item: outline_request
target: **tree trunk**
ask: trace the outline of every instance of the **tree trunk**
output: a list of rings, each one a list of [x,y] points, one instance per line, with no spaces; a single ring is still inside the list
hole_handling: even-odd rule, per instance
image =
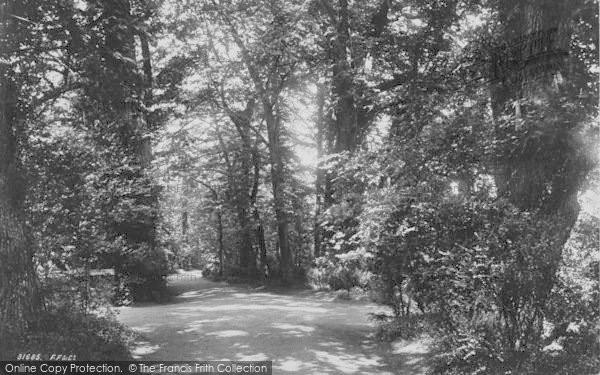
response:
[[[535,57],[537,45],[549,50],[543,51],[546,59],[564,59],[560,37],[567,32],[568,16],[567,10],[568,4],[561,2],[541,3],[535,0],[501,3],[500,19],[504,27],[503,40],[508,41],[509,51],[504,50],[494,53],[495,82],[490,89],[496,136],[501,140],[509,132],[514,132],[518,127],[527,126],[530,134],[544,134],[545,138],[539,137],[537,143],[523,140],[519,155],[507,154],[501,151],[496,162],[495,180],[499,195],[504,196],[520,208],[529,210],[538,209],[545,213],[562,215],[568,232],[575,222],[579,211],[577,200],[578,189],[587,171],[582,171],[581,161],[573,157],[578,152],[569,142],[577,143],[574,126],[559,115],[555,118],[533,121],[527,118],[527,114],[551,105],[554,99],[562,95],[569,95],[567,82],[557,84],[557,78],[567,77],[565,69],[558,68],[548,69],[545,76],[533,77],[526,83],[519,79],[528,72],[520,69]],[[509,50],[523,40],[532,44],[531,48],[517,57],[518,64],[510,63],[515,51]],[[500,117],[506,114],[512,115],[514,119],[507,128],[502,122]],[[543,104],[531,104],[532,98]],[[552,154],[552,160],[543,155]]]
[[[491,99],[496,137],[500,144],[515,134],[519,135],[517,147],[510,149],[499,149],[495,167],[495,178],[498,194],[522,210],[537,213],[540,219],[555,224],[557,239],[547,249],[555,264],[544,269],[537,276],[540,287],[530,301],[536,314],[525,321],[520,315],[529,312],[512,300],[510,292],[502,302],[505,322],[510,329],[507,335],[507,345],[517,350],[541,332],[533,332],[541,325],[542,313],[547,297],[553,287],[553,281],[564,246],[577,219],[579,211],[577,195],[589,167],[580,152],[581,142],[576,125],[580,121],[560,105],[564,99],[575,100],[581,88],[570,82],[565,65],[569,63],[563,38],[568,40],[569,8],[576,5],[565,2],[543,2],[535,0],[500,3],[499,15],[502,28],[502,42],[507,44],[509,48],[493,50]],[[560,63],[543,65],[544,75],[529,76],[541,59],[545,62],[556,59]]]
[[[243,272],[249,276],[254,268],[253,265],[253,240],[252,238],[250,221],[248,215],[248,211],[242,207],[238,206],[236,207],[239,225],[242,232],[241,241],[239,249],[239,266]]]
[[[224,268],[224,254],[223,233],[223,229],[222,214],[220,209],[217,209],[216,215],[217,219],[217,227],[218,245],[219,267],[219,276],[223,276]]]
[[[333,70],[333,90],[335,101],[335,116],[334,129],[335,139],[334,152],[338,153],[344,151],[353,151],[357,146],[357,141],[356,136],[358,131],[357,127],[356,110],[353,89],[353,76],[348,58],[348,52],[350,40],[348,0],[339,0],[338,5],[338,20],[334,52],[335,60]]]
[[[321,248],[322,234],[321,221],[320,217],[324,200],[324,184],[325,174],[320,162],[317,166],[315,186],[316,193],[315,198],[315,213],[313,233],[314,246],[313,255],[315,259],[321,256]],[[316,120],[317,136],[316,142],[317,150],[317,157],[320,161],[324,154],[324,143],[325,121],[324,111],[325,99],[325,84],[320,84],[318,88],[317,97],[317,116]]]
[[[280,118],[273,112],[276,110],[272,104],[265,100],[263,104],[265,120],[267,127],[270,155],[272,189],[273,195],[275,216],[276,216],[278,238],[280,257],[280,264],[282,279],[287,282],[290,278],[291,267],[292,261],[289,243],[288,220],[285,207],[284,184],[284,172],[283,155],[281,146],[280,131]]]
[[[256,270],[256,257],[254,252],[251,219],[251,214],[253,203],[255,185],[257,190],[256,180],[251,183],[250,179],[252,172],[254,153],[255,155],[254,147],[251,141],[250,132],[250,128],[255,105],[254,100],[249,100],[244,111],[235,111],[228,109],[228,113],[231,120],[233,122],[242,142],[242,151],[238,156],[241,167],[239,173],[235,173],[238,177],[233,182],[234,186],[232,187],[236,193],[236,207],[238,214],[238,219],[242,233],[242,242],[240,246],[240,267],[249,275],[253,275]]]
[[[184,209],[181,215],[181,231],[183,239],[183,240],[187,245],[188,241],[189,217],[188,212],[188,211]]]
[[[256,239],[259,247],[260,265],[265,278],[269,278],[269,266],[267,263],[267,250],[264,229],[258,208],[257,203],[260,180],[261,160],[258,139],[252,151],[252,156],[254,172],[253,179],[253,185],[250,199],[253,212],[253,216],[256,227]]]
[[[28,239],[27,229],[25,225],[23,208],[24,188],[20,175],[18,143],[15,134],[24,119],[17,104],[19,89],[10,77],[11,69],[6,60],[0,62],[0,337],[8,334],[7,330],[21,330],[27,327],[40,307],[37,280],[32,259],[33,255]],[[16,20],[10,16],[14,13],[13,2],[3,1],[0,7],[0,52],[11,50],[11,37],[16,33]]]

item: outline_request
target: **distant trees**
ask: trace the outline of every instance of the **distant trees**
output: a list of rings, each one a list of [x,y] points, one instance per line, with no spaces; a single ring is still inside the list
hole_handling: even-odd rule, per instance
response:
[[[286,103],[287,93],[298,85],[298,76],[307,73],[299,69],[303,63],[298,43],[301,39],[299,24],[305,21],[294,10],[300,6],[291,2],[286,8],[274,2],[259,1],[246,4],[206,2],[197,4],[198,13],[185,15],[201,35],[183,38],[185,42],[199,45],[200,54],[181,52],[188,57],[190,71],[205,71],[204,85],[187,107],[188,115],[221,117],[217,131],[211,132],[216,154],[221,156],[219,163],[226,178],[227,205],[235,214],[240,236],[235,265],[244,274],[253,275],[276,272],[283,280],[291,278],[294,249],[303,247],[298,243],[292,243],[291,233],[294,186],[290,168],[289,132],[286,127],[289,109]],[[270,231],[262,212],[273,213],[275,233]],[[272,199],[263,196],[268,185]],[[198,166],[198,173],[204,173],[205,164]],[[277,252],[270,255],[269,242]]]

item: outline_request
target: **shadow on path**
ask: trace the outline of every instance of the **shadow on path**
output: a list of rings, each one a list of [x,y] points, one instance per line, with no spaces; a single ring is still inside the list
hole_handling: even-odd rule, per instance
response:
[[[334,300],[325,294],[310,293],[305,291],[277,292],[235,287],[202,279],[199,273],[186,273],[187,278],[181,277],[169,280],[169,288],[178,294],[171,303],[125,307],[119,309],[119,320],[140,333],[141,338],[136,342],[133,351],[135,358],[151,360],[273,360],[273,374],[425,374],[425,362],[428,356],[427,346],[422,342],[379,343],[372,338],[374,326],[368,319],[368,314],[382,309],[374,304],[360,304]]]

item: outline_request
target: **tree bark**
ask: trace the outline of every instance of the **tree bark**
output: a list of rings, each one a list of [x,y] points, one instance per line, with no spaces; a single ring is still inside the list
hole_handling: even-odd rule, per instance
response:
[[[250,181],[250,176],[252,172],[254,149],[250,135],[251,131],[250,127],[255,105],[254,100],[249,100],[244,111],[234,111],[230,109],[224,104],[227,109],[228,114],[235,127],[242,142],[242,150],[237,157],[240,161],[240,172],[233,171],[237,177],[232,183],[235,184],[232,187],[235,192],[235,205],[242,234],[242,242],[240,245],[240,267],[250,275],[254,274],[256,269],[256,258],[254,252],[251,220],[252,202],[252,198],[254,186]]]
[[[322,232],[320,215],[322,211],[324,196],[324,185],[325,173],[319,161],[316,172],[315,188],[316,192],[315,197],[315,213],[313,233],[313,240],[314,245],[313,255],[315,259],[321,256],[321,250]],[[317,116],[316,121],[317,135],[316,139],[317,153],[317,157],[320,161],[324,154],[324,144],[325,122],[324,110],[325,102],[325,84],[320,84],[318,88],[317,97]]]
[[[344,151],[353,151],[357,146],[357,125],[356,109],[353,91],[353,77],[348,54],[350,39],[348,0],[339,0],[338,5],[338,11],[336,37],[334,51],[335,60],[333,70],[333,90],[335,101],[335,114],[334,129],[335,139],[334,152],[338,153]]]
[[[259,248],[260,264],[262,270],[265,278],[269,278],[269,266],[267,263],[267,250],[264,229],[261,217],[257,206],[258,192],[260,181],[261,160],[258,139],[254,145],[252,155],[254,171],[253,180],[253,185],[250,199],[253,212],[253,215],[256,227],[255,233]]]
[[[492,113],[494,117],[496,137],[501,141],[507,132],[513,132],[520,126],[529,126],[532,134],[535,130],[546,137],[539,137],[537,143],[521,140],[523,144],[518,155],[510,155],[500,152],[495,164],[495,180],[499,195],[506,197],[520,208],[529,210],[538,209],[547,214],[558,214],[562,215],[569,230],[577,219],[579,208],[577,201],[578,189],[587,171],[582,171],[581,161],[573,157],[578,151],[568,144],[568,139],[577,144],[575,129],[566,119],[558,118],[532,121],[526,119],[528,113],[545,109],[530,103],[530,99],[535,99],[547,106],[553,99],[562,95],[568,95],[568,82],[561,84],[553,80],[558,76],[567,77],[566,71],[560,68],[546,71],[546,76],[532,77],[531,82],[524,83],[518,79],[511,79],[520,67],[513,64],[502,68],[504,76],[500,76],[492,85],[491,90]],[[515,56],[510,48],[524,40],[532,45],[533,50],[538,38],[549,43],[547,53],[556,53],[557,58],[563,58],[559,50],[551,50],[560,47],[559,35],[567,32],[568,17],[567,4],[560,2],[543,3],[536,0],[508,2],[500,4],[500,19],[504,27],[503,40],[507,41],[509,50],[496,51],[493,56],[495,69]],[[509,127],[502,123],[502,115],[509,115],[514,118]],[[551,150],[554,158],[550,160],[542,156]],[[518,56],[521,60],[525,60],[525,56]]]
[[[25,114],[18,107],[19,86],[10,76],[12,69],[7,60],[0,62],[0,260],[0,337],[8,333],[8,329],[20,331],[28,326],[41,306],[39,298],[37,279],[34,268],[32,249],[30,245],[24,218],[23,193],[25,188],[20,177],[19,147],[16,135],[17,127],[23,125]],[[11,1],[5,1],[0,4],[0,53],[11,50],[11,41],[17,31],[16,21],[13,17],[15,4]]]
[[[267,127],[270,154],[271,174],[272,189],[274,202],[274,209],[276,218],[279,243],[280,263],[281,273],[283,281],[288,281],[291,275],[291,266],[292,262],[289,241],[288,219],[285,208],[284,183],[284,171],[283,156],[280,137],[280,118],[274,113],[275,109],[269,102],[263,103],[265,120]]]
[[[510,291],[500,298],[503,306],[503,318],[510,329],[507,335],[507,345],[517,350],[541,332],[533,332],[540,327],[544,305],[553,285],[553,281],[564,246],[577,219],[580,208],[576,197],[590,167],[578,148],[582,146],[576,125],[579,120],[566,110],[552,113],[564,98],[575,101],[581,88],[569,81],[569,75],[565,66],[571,63],[561,50],[565,46],[561,38],[568,39],[569,8],[577,5],[564,2],[546,2],[535,0],[500,2],[499,14],[502,31],[502,41],[508,48],[493,50],[491,75],[492,83],[490,92],[496,137],[500,144],[514,134],[520,134],[517,146],[510,150],[499,149],[495,165],[495,180],[498,193],[523,211],[535,212],[541,219],[554,225],[557,240],[548,246],[547,250],[556,263],[551,267],[546,267],[536,276],[540,285],[531,301],[535,314],[526,318],[520,315],[530,312],[515,302]],[[528,77],[527,64],[536,64],[536,57],[543,55],[544,62],[550,59],[565,59],[564,64],[544,65],[544,75]]]
[[[220,208],[216,210],[217,226],[218,247],[219,265],[219,276],[223,276],[224,270],[224,254],[223,231],[223,226],[222,213]]]

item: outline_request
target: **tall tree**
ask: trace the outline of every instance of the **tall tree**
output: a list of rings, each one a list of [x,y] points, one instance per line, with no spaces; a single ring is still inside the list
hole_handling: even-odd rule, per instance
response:
[[[578,196],[583,182],[593,164],[582,137],[585,122],[592,116],[597,102],[597,91],[589,86],[591,76],[577,48],[581,35],[573,35],[574,26],[585,8],[591,6],[584,1],[574,3],[530,0],[514,2],[497,2],[499,30],[504,47],[493,50],[491,98],[498,155],[495,161],[495,181],[500,195],[525,212],[534,212],[541,221],[553,222],[559,239],[547,247],[548,256],[555,261],[533,276],[544,288],[538,288],[530,311],[524,308],[521,299],[508,287],[499,291],[499,297],[503,302],[503,317],[507,328],[507,342],[515,349],[539,332],[547,298],[552,289],[562,250],[578,218],[579,210]],[[525,320],[523,314],[533,314],[529,324],[519,323]]]
[[[578,216],[579,208],[577,196],[581,184],[591,165],[586,155],[581,153],[578,137],[581,121],[590,113],[589,109],[594,103],[587,99],[577,99],[577,91],[583,89],[590,78],[584,66],[570,50],[571,30],[574,15],[581,12],[585,2],[570,3],[530,0],[515,2],[498,2],[498,9],[501,40],[505,42],[508,48],[495,48],[492,75],[491,98],[497,136],[501,141],[508,135],[518,135],[518,149],[501,148],[497,162],[496,182],[500,194],[506,196],[518,206],[524,209],[538,209],[548,214],[558,214],[563,218],[565,226],[565,241]],[[585,109],[574,113],[567,109],[572,105]]]
[[[32,318],[34,313],[40,306],[37,296],[37,287],[32,258],[32,248],[29,243],[23,208],[24,192],[25,187],[21,178],[20,163],[20,142],[18,137],[27,118],[27,108],[29,103],[25,102],[23,97],[24,85],[23,77],[17,73],[17,66],[20,60],[13,52],[19,50],[21,44],[28,45],[29,32],[23,28],[23,22],[27,22],[26,8],[34,5],[16,1],[1,1],[0,6],[0,53],[2,57],[0,63],[0,256],[2,260],[0,264],[0,335],[8,334],[3,330],[25,328]]]
[[[252,51],[243,40],[238,26],[233,21],[232,17],[223,7],[216,4],[220,16],[235,44],[239,49],[243,63],[254,86],[262,111],[262,117],[266,125],[268,145],[273,204],[276,220],[281,271],[283,279],[289,279],[292,263],[289,235],[289,221],[286,208],[285,186],[286,186],[284,134],[282,94],[294,74],[295,64],[291,56],[287,39],[290,37],[289,11],[285,11],[278,2],[270,1],[260,4],[270,19],[269,28],[262,43],[271,43],[268,51]]]
[[[123,236],[128,248],[108,262],[129,278],[129,285],[136,299],[152,299],[165,286],[159,275],[165,272],[161,251],[157,245],[158,199],[158,189],[150,171],[152,153],[150,143],[151,134],[157,124],[149,122],[149,107],[152,102],[152,69],[149,53],[146,20],[152,12],[151,6],[146,3],[127,0],[109,0],[101,4],[91,3],[86,11],[87,16],[94,20],[83,26],[89,37],[88,54],[83,57],[82,74],[89,77],[85,89],[85,95],[79,98],[78,108],[86,119],[89,132],[94,135],[99,148],[107,156],[105,172],[101,178],[103,184],[113,191],[106,195],[108,216],[107,229],[111,236]],[[138,48],[143,52],[141,58],[135,54]]]

